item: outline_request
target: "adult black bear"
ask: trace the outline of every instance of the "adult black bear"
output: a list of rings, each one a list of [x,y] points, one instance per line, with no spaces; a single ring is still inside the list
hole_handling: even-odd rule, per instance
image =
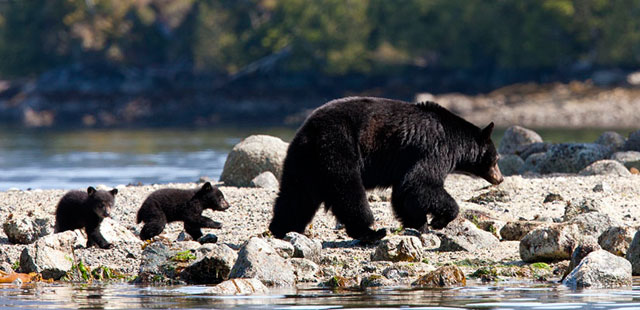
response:
[[[206,182],[201,188],[197,189],[184,190],[176,189],[161,189],[156,191],[149,195],[143,203],[137,214],[137,223],[143,222],[145,223],[141,231],[140,236],[141,240],[146,240],[160,234],[168,222],[179,221],[183,221],[185,231],[196,241],[203,235],[201,228],[221,228],[222,224],[207,217],[201,215],[204,209],[209,209],[222,211],[230,207],[219,189]]]
[[[114,205],[115,195],[119,192],[116,188],[110,191],[97,190],[93,187],[88,187],[87,191],[71,191],[65,194],[59,202],[56,211],[55,233],[77,229],[84,228],[88,238],[86,246],[90,247],[97,244],[100,248],[106,249],[111,248],[112,244],[105,240],[100,231],[100,226],[104,218],[110,217],[110,212]]]
[[[273,218],[269,227],[275,237],[282,238],[289,230],[302,233],[322,203],[344,224],[348,235],[355,239],[374,241],[383,238],[386,233],[384,228],[376,231],[369,228],[375,222],[365,194],[366,189],[392,187],[392,203],[395,214],[405,227],[422,229],[427,221],[427,213],[432,215],[431,226],[436,229],[443,228],[458,215],[458,205],[443,187],[445,177],[455,169],[481,177],[493,184],[499,184],[503,179],[497,164],[498,155],[490,138],[494,123],[482,130],[435,103],[429,102],[414,104],[388,99],[364,97],[351,97],[332,101],[315,110],[297,132],[288,149],[284,164],[279,194],[275,202]]]

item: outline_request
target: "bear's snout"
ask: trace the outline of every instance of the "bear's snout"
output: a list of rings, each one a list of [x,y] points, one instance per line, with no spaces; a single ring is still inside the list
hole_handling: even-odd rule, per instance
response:
[[[489,170],[486,176],[485,175],[485,180],[494,185],[497,185],[503,182],[504,179],[502,174],[497,164],[494,164]]]
[[[217,210],[223,211],[229,208],[230,208],[230,204],[224,199],[222,199],[219,204],[219,209]]]

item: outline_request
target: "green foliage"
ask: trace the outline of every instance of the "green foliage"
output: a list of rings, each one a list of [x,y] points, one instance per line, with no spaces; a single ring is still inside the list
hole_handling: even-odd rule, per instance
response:
[[[13,262],[12,267],[13,270],[16,271],[20,268],[20,262],[21,261],[17,260]]]
[[[179,252],[171,258],[172,261],[177,262],[188,262],[197,258],[196,257],[190,250],[184,250],[186,251]]]
[[[537,263],[533,263],[530,265],[532,269],[550,270],[551,270],[551,268],[547,263],[541,262],[535,262]]]

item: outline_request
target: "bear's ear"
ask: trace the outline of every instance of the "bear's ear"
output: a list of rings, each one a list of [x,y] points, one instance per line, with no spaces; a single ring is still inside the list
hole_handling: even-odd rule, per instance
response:
[[[97,190],[93,187],[91,186],[87,188],[87,193],[90,195],[88,196],[92,196],[96,191]]]
[[[204,183],[201,189],[203,191],[212,191],[213,189],[213,188],[210,182],[206,182],[205,185]]]
[[[113,188],[110,192],[112,196],[115,196],[118,192],[118,190],[114,188],[114,190]]]
[[[490,124],[481,131],[480,138],[485,141],[486,141],[490,140],[492,132],[494,127],[494,123],[492,121]]]

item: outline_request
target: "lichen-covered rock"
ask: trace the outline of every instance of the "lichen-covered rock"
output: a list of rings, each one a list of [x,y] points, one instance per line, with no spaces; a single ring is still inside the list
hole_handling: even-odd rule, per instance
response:
[[[34,242],[39,238],[53,233],[53,217],[47,214],[36,214],[22,213],[20,214],[15,214],[9,217],[3,224],[3,229],[8,238],[9,242],[16,244],[30,244]]]
[[[418,237],[412,236],[393,236],[386,239],[383,239],[377,247],[375,251],[371,256],[372,261],[389,261],[398,262],[400,261],[417,262],[422,260],[422,242]]]
[[[461,251],[474,252],[480,249],[489,249],[499,244],[499,240],[491,233],[481,229],[466,219],[456,219],[448,224],[446,228],[436,233],[440,238],[441,242],[440,251]]]
[[[268,288],[259,280],[254,278],[249,278],[247,279],[243,278],[241,279],[233,279],[225,281],[211,288],[207,289],[204,293],[208,294],[217,295],[244,295],[259,294],[263,294],[268,292]]]
[[[616,256],[605,250],[597,250],[588,254],[582,261],[563,281],[564,285],[574,288],[609,288],[630,287],[632,284],[632,268],[630,263],[623,258]]]
[[[626,151],[640,151],[640,130],[631,133],[625,143],[623,149]]]
[[[518,221],[516,222],[507,222],[500,230],[500,235],[502,240],[513,241],[519,241],[527,234],[531,231],[539,227],[543,224],[542,222],[524,221]]]
[[[633,239],[633,235],[635,231],[628,227],[622,226],[614,226],[606,229],[598,238],[598,242],[602,249],[606,250],[610,252],[615,255],[624,257],[628,250]]]
[[[49,235],[41,238],[32,245],[25,247],[20,256],[20,268],[21,272],[28,273],[33,272],[40,273],[44,279],[49,279],[58,280],[71,270],[73,265],[73,249],[82,247],[86,242],[86,238],[81,234],[79,230],[75,230]]]
[[[137,278],[136,278],[135,282],[144,284],[153,283],[164,282],[168,279],[175,276],[175,267],[169,260],[175,253],[175,251],[171,250],[170,246],[160,241],[156,241],[146,246],[142,253],[141,262]]]
[[[299,283],[315,283],[319,282],[318,277],[318,273],[320,268],[317,264],[310,260],[305,258],[293,258],[289,260],[293,266],[296,277],[296,281]]]
[[[631,174],[625,166],[619,162],[614,160],[600,160],[591,164],[580,171],[579,175],[587,176],[598,175],[624,176],[630,176]]]
[[[376,274],[372,275],[366,276],[361,279],[360,286],[361,289],[371,288],[382,287],[386,287],[391,286],[395,284],[395,282],[381,275]]]
[[[531,172],[536,173],[540,173],[539,168],[540,163],[541,163],[546,160],[547,155],[546,152],[544,153],[534,153],[530,155],[525,159],[525,163],[520,173]]]
[[[614,131],[606,131],[599,136],[595,143],[603,145],[609,147],[613,152],[617,152],[618,150],[622,150],[626,141],[626,139],[620,134]]]
[[[633,275],[640,275],[640,229],[635,234],[630,246],[627,251],[626,258],[632,265],[632,269]]]
[[[465,276],[461,269],[454,265],[447,265],[439,268],[421,277],[411,284],[414,286],[429,288],[436,288],[455,287],[466,286],[466,281]]]
[[[215,284],[229,279],[229,275],[234,265],[238,254],[225,244],[214,244],[208,243],[201,246],[196,252],[197,259],[181,272],[180,277],[188,283],[201,284]]]
[[[607,147],[599,144],[589,143],[562,143],[553,145],[546,153],[546,157],[536,165],[536,171],[543,174],[552,173],[576,173],[583,169],[592,163],[609,157],[612,151]]]
[[[295,276],[293,267],[274,250],[270,245],[260,238],[252,237],[243,245],[238,254],[238,257],[229,278],[256,278],[263,282],[265,285],[273,287],[292,287],[295,283]]]
[[[500,170],[504,176],[509,176],[519,174],[523,168],[525,164],[524,160],[516,155],[510,154],[499,157],[498,164]]]
[[[266,172],[261,173],[251,180],[250,185],[253,187],[272,189],[277,189],[279,188],[279,184],[278,179],[273,173],[269,171],[264,171]]]
[[[304,235],[299,233],[294,232],[290,232],[286,234],[285,239],[293,245],[294,249],[293,257],[306,258],[316,262],[320,261],[321,256],[322,244],[320,241],[310,239]]]
[[[505,155],[510,154],[514,154],[516,150],[520,146],[543,141],[539,134],[531,130],[518,126],[512,126],[507,129],[500,143],[498,150],[499,153]]]
[[[229,153],[222,172],[220,179],[226,185],[244,187],[251,186],[251,180],[260,174],[267,171],[272,172],[279,180],[282,173],[282,167],[287,150],[288,144],[280,139],[275,137],[264,135],[255,135],[246,138],[235,146]]]
[[[530,232],[520,240],[519,251],[521,259],[526,262],[551,262],[569,259],[573,251],[582,239],[580,230],[576,224],[566,224],[556,224],[538,228]]]
[[[538,142],[536,143],[532,143],[527,145],[523,145],[517,148],[515,152],[515,155],[517,155],[524,160],[525,160],[531,155],[537,153],[545,153],[551,148],[552,144],[553,143],[543,142]]]

